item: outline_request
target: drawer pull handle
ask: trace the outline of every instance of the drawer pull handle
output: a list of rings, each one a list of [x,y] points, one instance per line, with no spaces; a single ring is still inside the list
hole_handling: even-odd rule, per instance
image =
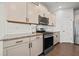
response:
[[[30,47],[30,42],[29,44],[29,49]]]
[[[31,46],[32,48],[32,44],[31,42]]]
[[[17,41],[16,43],[20,43],[23,42],[22,39],[21,41]]]
[[[37,37],[38,40],[40,37]]]

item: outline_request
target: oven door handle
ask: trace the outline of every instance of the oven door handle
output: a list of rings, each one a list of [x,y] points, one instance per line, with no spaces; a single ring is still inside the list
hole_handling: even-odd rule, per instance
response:
[[[54,36],[49,36],[47,37],[43,37],[46,38],[50,38]]]

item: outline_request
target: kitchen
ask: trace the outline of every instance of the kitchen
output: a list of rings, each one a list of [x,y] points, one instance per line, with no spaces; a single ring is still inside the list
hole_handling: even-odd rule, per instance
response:
[[[78,16],[77,11],[78,13],[78,9],[74,12],[74,8],[78,8],[79,7],[75,7],[75,4],[79,4],[76,2],[72,3],[68,3],[64,2],[63,3],[59,2],[59,3],[53,2],[8,2],[4,3],[4,2],[2,3],[1,1],[0,6],[0,29],[1,27],[0,32],[0,55],[3,56],[37,56],[46,55],[50,52],[54,50],[53,49],[59,44],[64,43],[69,43],[74,44],[74,34],[73,30],[74,32],[73,25],[74,17],[77,18]],[[73,9],[70,5],[70,7],[63,8],[60,6],[59,6],[60,4],[63,5],[64,5],[64,4],[68,6],[69,4],[73,6],[74,4],[74,7]],[[54,6],[52,10],[51,5]],[[77,43],[78,45],[78,40]],[[75,17],[74,15],[75,13]]]

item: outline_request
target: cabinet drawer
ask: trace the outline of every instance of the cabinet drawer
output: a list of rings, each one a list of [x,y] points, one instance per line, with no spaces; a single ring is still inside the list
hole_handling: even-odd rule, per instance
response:
[[[44,36],[40,35],[35,38],[37,39],[43,39],[43,37]]]
[[[4,41],[4,47],[7,47],[19,44],[27,42],[29,42],[29,39],[31,38],[22,38],[20,39],[11,40],[7,41]]]
[[[31,41],[36,39],[36,36],[32,37],[31,36]]]
[[[59,42],[60,42],[60,33],[58,32],[56,32],[53,34],[54,38],[54,45]]]
[[[38,35],[38,36],[31,37],[31,40],[42,39],[43,39],[43,36],[42,35]]]

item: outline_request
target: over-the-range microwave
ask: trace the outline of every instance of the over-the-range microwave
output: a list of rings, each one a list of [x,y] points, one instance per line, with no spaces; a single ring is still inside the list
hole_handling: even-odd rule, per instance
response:
[[[38,20],[39,24],[44,25],[48,25],[49,23],[49,18],[45,17],[43,17],[39,15],[38,18],[39,22]]]

